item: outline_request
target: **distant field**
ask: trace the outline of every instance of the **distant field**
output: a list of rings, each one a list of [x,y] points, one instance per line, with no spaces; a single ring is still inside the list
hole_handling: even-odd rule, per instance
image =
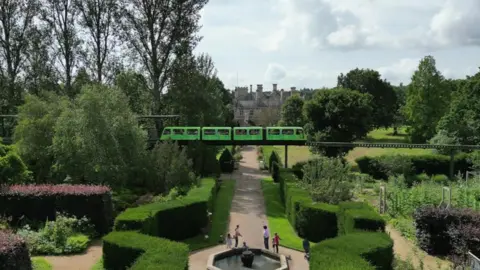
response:
[[[356,164],[354,160],[362,156],[377,156],[387,154],[398,154],[419,155],[431,153],[431,150],[425,149],[399,149],[365,148],[355,148],[350,151],[346,157],[346,158],[354,167]],[[369,133],[364,141],[366,142],[379,143],[407,143],[405,128],[401,128],[398,135],[393,136],[393,129],[378,129]],[[289,167],[300,161],[305,161],[315,156],[315,155],[310,152],[308,147],[304,146],[288,146],[288,163]],[[281,157],[284,164],[284,146],[274,146],[274,148]]]

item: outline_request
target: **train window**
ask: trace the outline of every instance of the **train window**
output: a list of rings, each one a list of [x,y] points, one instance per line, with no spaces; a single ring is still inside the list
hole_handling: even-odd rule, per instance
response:
[[[173,134],[176,135],[183,135],[184,134],[184,130],[182,129],[173,129]]]
[[[260,134],[260,130],[258,129],[252,129],[250,130],[249,131],[249,135],[259,135]]]
[[[204,135],[215,135],[216,131],[212,129],[204,129],[203,131]]]
[[[235,132],[236,135],[247,135],[247,130],[245,129],[237,129]]]
[[[303,135],[303,130],[301,129],[296,129],[296,135]]]
[[[187,129],[187,135],[198,135],[198,130],[196,129]]]
[[[282,131],[282,135],[294,135],[294,130],[292,129],[283,129]]]
[[[170,135],[171,134],[171,130],[170,129],[166,129],[163,131],[163,135]]]
[[[270,129],[269,131],[269,135],[280,135],[280,130],[278,129]]]
[[[226,129],[219,129],[218,132],[219,135],[228,135],[230,134],[230,130]]]

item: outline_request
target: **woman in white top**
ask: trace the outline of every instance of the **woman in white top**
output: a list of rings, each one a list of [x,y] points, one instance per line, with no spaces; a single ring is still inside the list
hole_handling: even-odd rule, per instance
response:
[[[226,239],[226,245],[228,249],[231,249],[232,247],[232,238],[229,232]]]

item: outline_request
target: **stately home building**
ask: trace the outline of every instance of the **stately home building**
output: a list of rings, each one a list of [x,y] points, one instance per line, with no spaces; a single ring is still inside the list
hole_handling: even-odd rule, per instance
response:
[[[234,109],[234,119],[241,125],[248,125],[249,120],[255,121],[262,117],[262,114],[269,114],[269,117],[274,117],[276,121],[280,120],[281,107],[285,100],[293,94],[298,92],[295,87],[291,87],[290,91],[285,91],[284,89],[278,90],[277,88],[277,84],[273,84],[271,91],[264,91],[262,84],[257,84],[257,87],[255,91],[252,89],[252,85],[243,87],[235,87],[233,99]]]

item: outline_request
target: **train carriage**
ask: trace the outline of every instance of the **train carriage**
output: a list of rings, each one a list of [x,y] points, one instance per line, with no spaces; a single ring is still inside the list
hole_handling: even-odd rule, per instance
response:
[[[184,140],[200,140],[200,132],[201,128],[199,127],[165,127],[162,133],[160,140],[177,140],[181,141]]]
[[[261,127],[234,127],[233,130],[233,138],[234,140],[243,141],[262,141],[263,139],[263,128]]]
[[[267,127],[266,130],[266,140],[273,141],[297,141],[301,140],[301,141],[305,140],[305,135],[303,131],[303,128],[299,127]]]
[[[203,127],[202,130],[202,140],[209,141],[228,141],[232,140],[232,128],[230,127]]]

